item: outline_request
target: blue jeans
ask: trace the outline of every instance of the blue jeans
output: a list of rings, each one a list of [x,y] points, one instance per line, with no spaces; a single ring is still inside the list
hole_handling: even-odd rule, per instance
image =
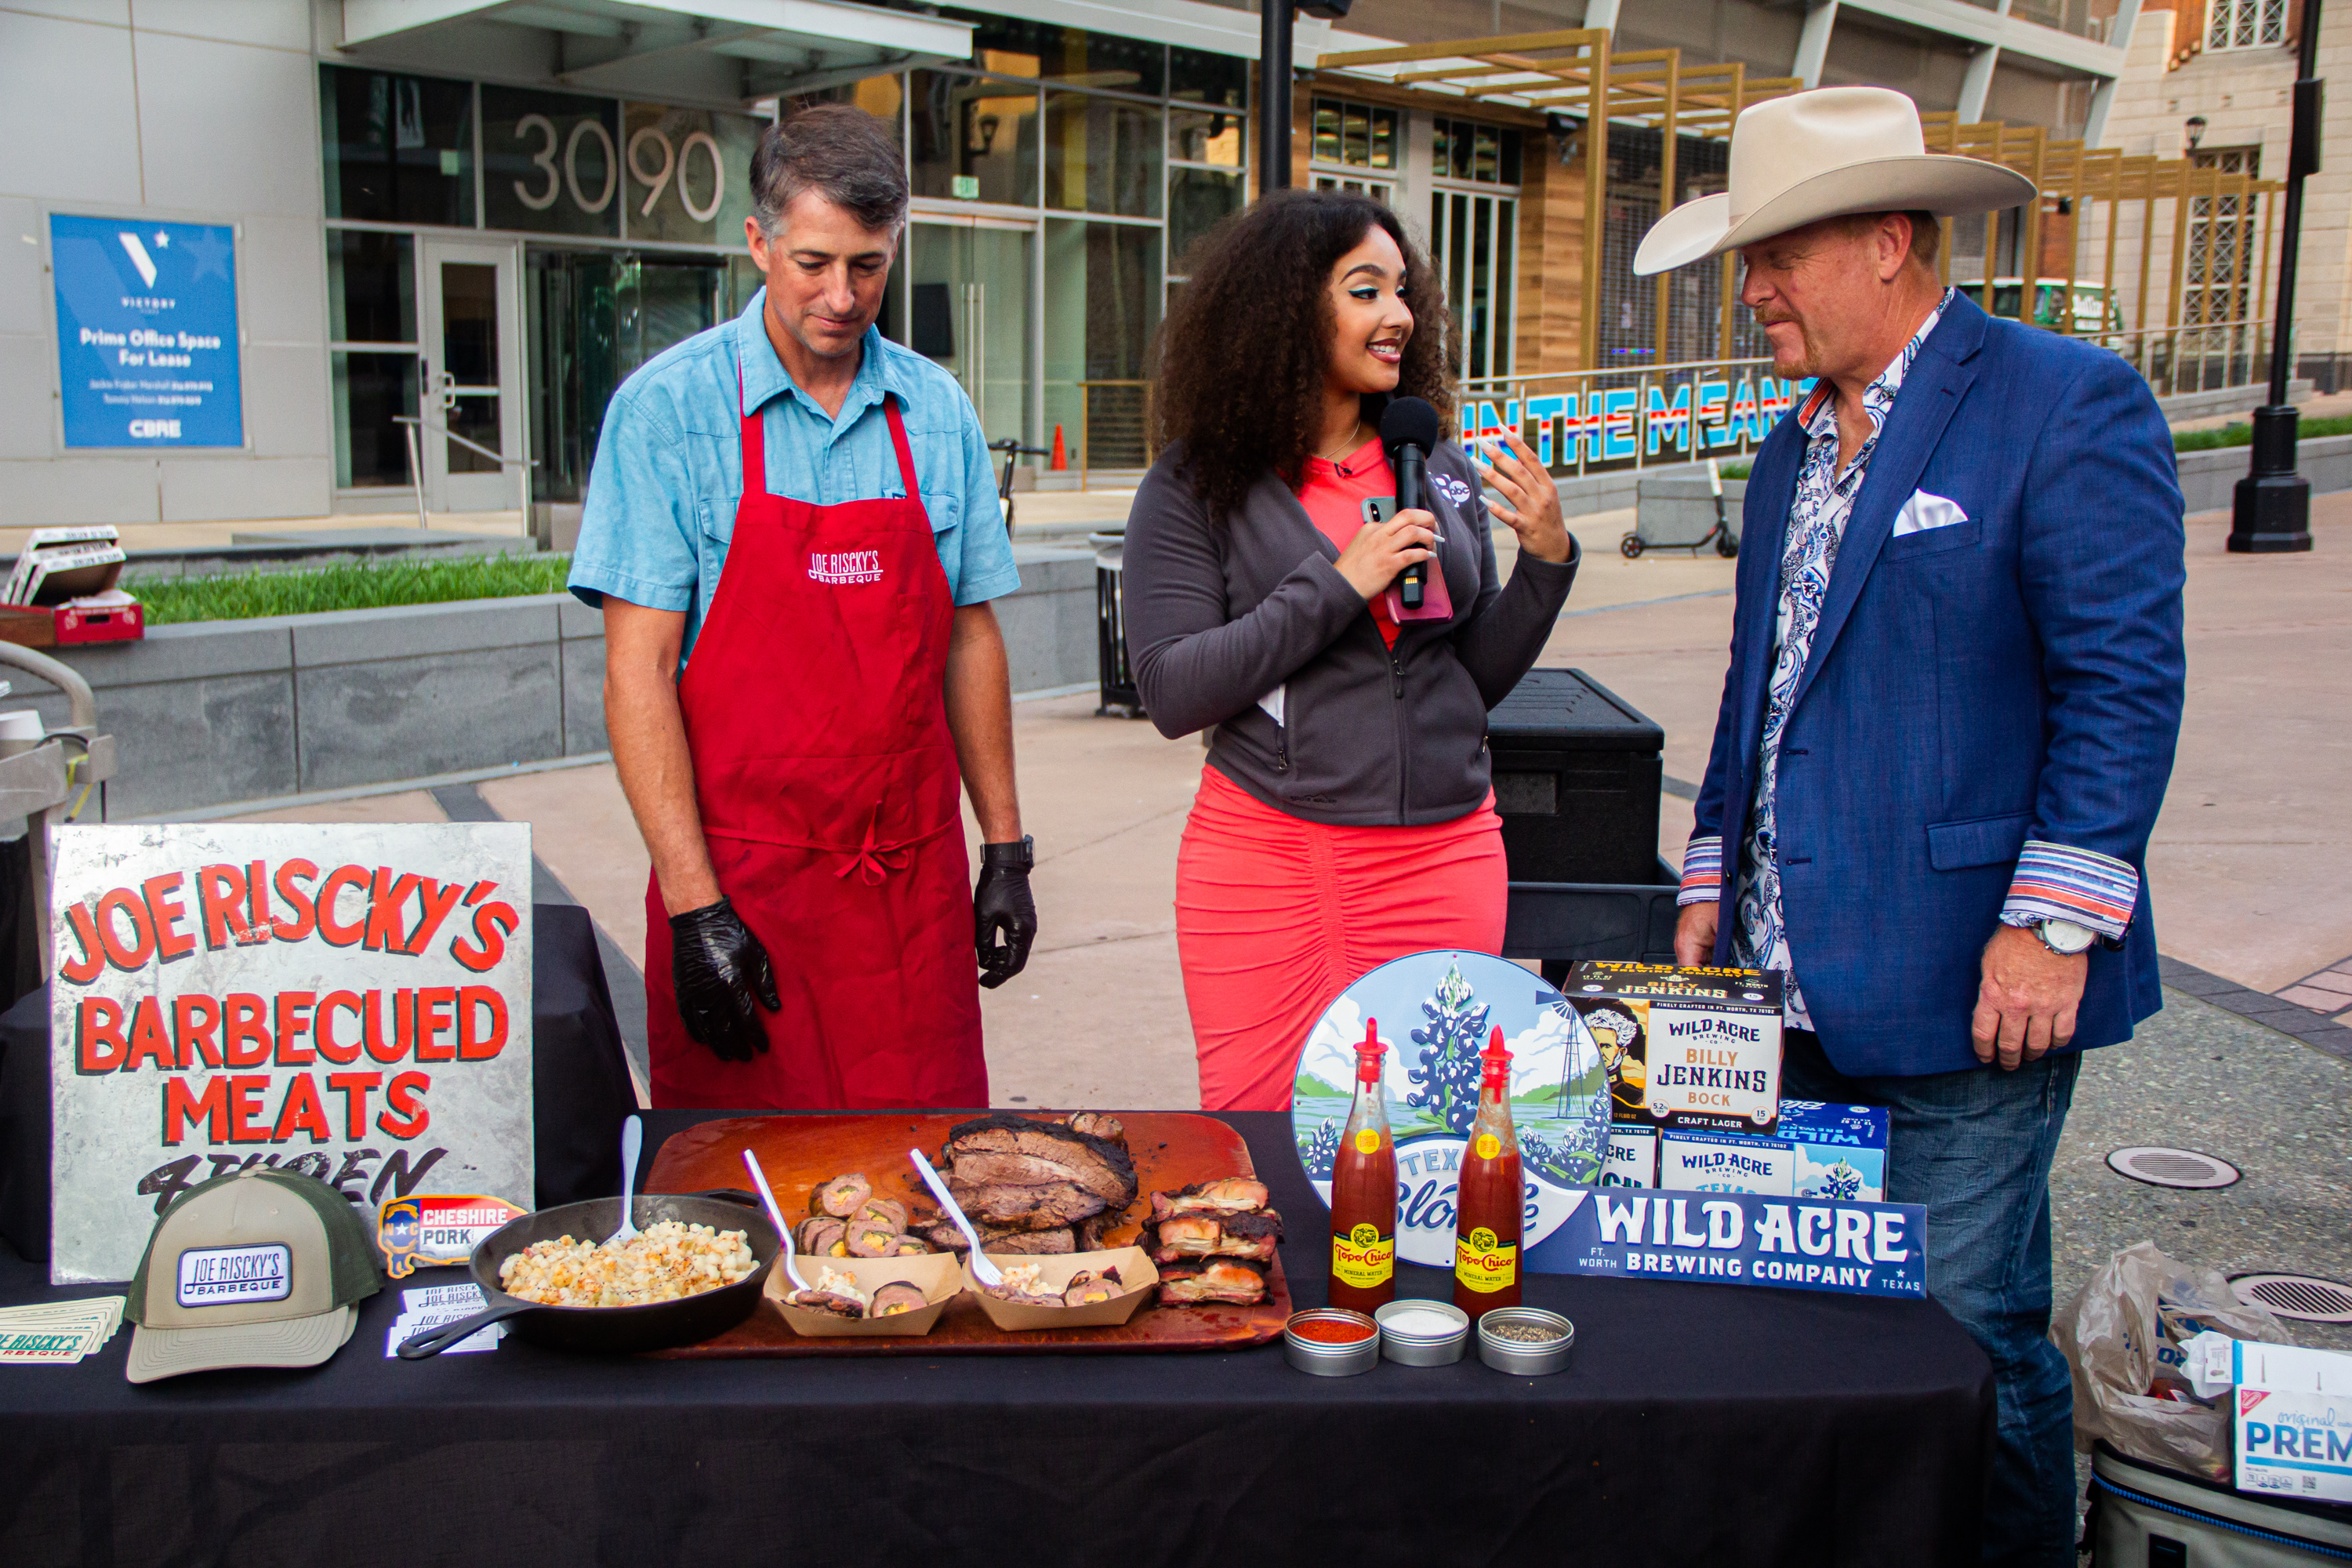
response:
[[[1983,1561],[1991,1563],[2074,1568],[2076,1520],[2070,1373],[2063,1354],[2048,1339],[2052,1310],[2050,1170],[2078,1075],[2080,1053],[2052,1055],[2007,1073],[1996,1068],[1913,1077],[1850,1077],[1836,1070],[1809,1030],[1787,1031],[1782,1090],[1788,1098],[1886,1106],[1891,1111],[1886,1200],[1927,1206],[1927,1279],[1930,1294],[1958,1321],[1991,1361],[1997,1385],[1997,1434],[1984,1518]]]

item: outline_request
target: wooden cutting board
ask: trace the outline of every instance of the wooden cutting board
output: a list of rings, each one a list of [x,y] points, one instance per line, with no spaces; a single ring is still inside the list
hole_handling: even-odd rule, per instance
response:
[[[645,1192],[682,1193],[747,1185],[741,1151],[754,1150],[788,1221],[805,1214],[811,1189],[837,1174],[859,1172],[873,1183],[875,1192],[925,1210],[937,1208],[907,1158],[911,1148],[935,1157],[951,1128],[970,1116],[957,1115],[845,1113],[742,1118],[703,1122],[670,1137],[660,1148],[642,1187]],[[956,1299],[929,1334],[913,1338],[804,1338],[793,1332],[766,1300],[745,1323],[712,1340],[658,1354],[695,1358],[1171,1352],[1240,1348],[1276,1339],[1293,1308],[1278,1255],[1269,1272],[1267,1300],[1255,1307],[1144,1305],[1124,1326],[1012,1333],[995,1329],[969,1295]],[[1136,1216],[1148,1211],[1148,1194],[1220,1177],[1256,1174],[1246,1146],[1237,1131],[1208,1116],[1179,1112],[1119,1112],[1139,1180],[1139,1201],[1105,1244],[1128,1245],[1140,1230]],[[1059,1112],[1024,1112],[1048,1120]]]

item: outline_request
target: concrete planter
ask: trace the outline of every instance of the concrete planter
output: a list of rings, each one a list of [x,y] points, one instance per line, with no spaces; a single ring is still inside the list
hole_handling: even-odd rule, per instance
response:
[[[602,615],[564,594],[155,627],[142,643],[55,649],[92,685],[102,730],[117,737],[121,764],[108,790],[108,816],[119,819],[596,753],[607,749],[602,703],[604,647]],[[1017,693],[1091,682],[1095,675],[1094,567],[1090,551],[1019,547],[1023,588],[996,602]],[[64,699],[27,678],[0,705],[33,705],[52,728],[68,722]]]
[[[2179,454],[2178,460],[2180,484],[2189,514],[2228,509],[2232,505],[2235,483],[2250,473],[2251,449],[2244,446]],[[2298,469],[2315,494],[2352,489],[2352,435],[2302,440],[2298,445]]]

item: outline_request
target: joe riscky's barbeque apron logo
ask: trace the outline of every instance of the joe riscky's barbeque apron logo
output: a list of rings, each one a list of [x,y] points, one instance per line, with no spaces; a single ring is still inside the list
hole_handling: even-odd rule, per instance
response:
[[[813,581],[835,585],[875,584],[881,581],[884,574],[879,552],[874,549],[845,552],[812,552],[808,574]]]

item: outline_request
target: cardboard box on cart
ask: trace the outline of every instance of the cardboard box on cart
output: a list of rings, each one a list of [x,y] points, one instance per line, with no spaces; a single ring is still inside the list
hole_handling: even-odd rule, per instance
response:
[[[1589,959],[1575,964],[1563,989],[1609,1069],[1613,1121],[1664,1131],[1770,1134],[1779,1121],[1782,1005],[1780,977],[1771,973],[1738,969],[1691,968]]]

